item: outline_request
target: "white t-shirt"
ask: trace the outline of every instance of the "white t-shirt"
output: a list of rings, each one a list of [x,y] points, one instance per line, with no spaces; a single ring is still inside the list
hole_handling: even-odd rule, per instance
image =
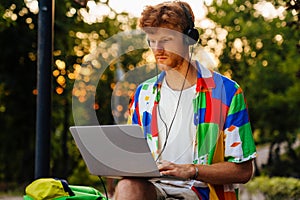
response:
[[[159,139],[158,137],[159,145],[159,153],[163,148],[163,150],[159,160],[167,160],[178,164],[189,163],[193,163],[193,144],[195,140],[196,136],[196,127],[193,122],[193,108],[192,99],[194,98],[196,85],[193,86],[182,91],[181,98],[180,95],[181,91],[177,90],[173,90],[167,85],[165,78],[162,83],[161,94],[161,98],[158,107],[158,113],[157,120],[158,118]],[[165,149],[163,147],[166,139],[166,134],[169,134],[167,141]],[[176,111],[177,103],[178,105],[177,113]],[[165,127],[164,122],[166,125]]]
[[[170,130],[165,149],[163,151],[159,159],[160,160],[166,160],[178,164],[182,164],[193,163],[193,152],[194,144],[196,137],[196,127],[193,122],[193,116],[194,118],[192,100],[195,96],[196,84],[191,87],[183,90],[179,100],[180,92],[173,90],[169,87],[164,78],[162,85],[161,92],[161,96],[159,104],[157,120],[158,120],[159,138],[158,137],[159,145],[159,151],[161,151],[163,147],[166,137],[166,128],[164,122],[166,123],[168,131],[169,129],[172,122],[171,130]],[[192,186],[207,187],[207,185],[201,181],[191,180],[184,181],[168,180],[159,180],[162,182],[178,186],[189,188]],[[175,111],[178,103],[178,108],[177,112]],[[174,123],[172,121],[174,117]]]

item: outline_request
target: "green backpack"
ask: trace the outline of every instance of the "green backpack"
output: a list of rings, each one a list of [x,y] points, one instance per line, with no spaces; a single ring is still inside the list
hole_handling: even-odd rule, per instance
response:
[[[65,200],[105,200],[106,198],[103,194],[96,189],[92,187],[88,186],[83,186],[69,185],[66,181],[61,179],[47,178],[41,178],[34,181],[26,187],[25,191],[25,195],[23,197],[24,200],[40,200],[44,199]]]

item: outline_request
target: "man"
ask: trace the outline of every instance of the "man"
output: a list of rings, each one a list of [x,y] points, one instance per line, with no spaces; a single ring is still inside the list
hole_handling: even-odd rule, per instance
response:
[[[199,39],[198,31],[194,28],[194,16],[190,6],[185,2],[175,1],[162,3],[154,6],[147,6],[142,13],[139,25],[146,33],[149,45],[153,52],[158,66],[162,72],[158,76],[144,82],[137,89],[131,103],[129,122],[142,126],[144,133],[154,157],[162,174],[178,177],[185,180],[165,180],[155,181],[140,179],[121,179],[116,188],[115,199],[144,199],[237,199],[238,192],[235,184],[247,182],[251,177],[253,172],[252,161],[256,156],[256,152],[249,121],[247,109],[242,91],[237,83],[217,73],[204,68],[198,61],[194,61],[189,51],[189,47]]]

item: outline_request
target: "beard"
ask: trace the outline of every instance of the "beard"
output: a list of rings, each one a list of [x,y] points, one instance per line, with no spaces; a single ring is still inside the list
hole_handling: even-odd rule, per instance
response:
[[[182,65],[184,58],[179,55],[173,53],[163,52],[161,53],[156,53],[155,56],[156,61],[158,66],[160,70],[166,71],[171,69],[175,69]]]

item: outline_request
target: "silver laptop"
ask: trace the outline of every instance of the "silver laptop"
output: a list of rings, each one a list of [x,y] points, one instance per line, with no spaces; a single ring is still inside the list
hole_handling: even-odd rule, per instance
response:
[[[100,126],[73,126],[69,128],[78,148],[85,162],[90,173],[94,175],[101,176],[111,177],[115,178],[130,177],[158,178],[162,177],[153,158],[149,147],[140,126],[136,125],[104,125]],[[176,178],[174,177],[163,177],[166,178]]]

